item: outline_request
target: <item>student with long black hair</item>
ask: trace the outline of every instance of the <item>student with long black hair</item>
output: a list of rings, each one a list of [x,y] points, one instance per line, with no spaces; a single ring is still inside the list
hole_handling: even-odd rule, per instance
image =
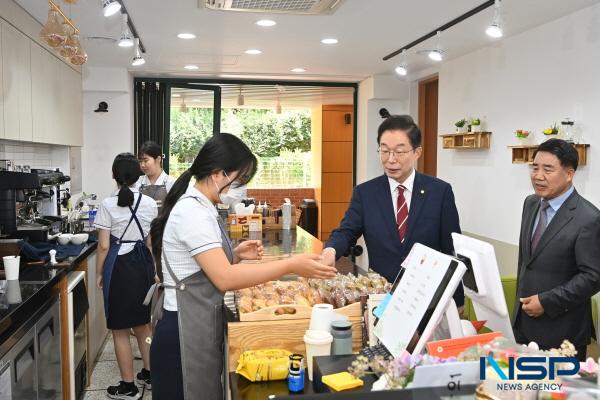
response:
[[[167,174],[163,169],[163,160],[164,156],[161,148],[157,143],[150,141],[143,143],[138,152],[138,157],[142,174],[136,182],[136,187],[140,192],[153,198],[156,202],[160,210],[168,192],[172,187],[176,179]]]
[[[164,311],[155,331],[151,347],[151,358],[153,385],[153,400],[223,399],[222,376],[224,352],[223,344],[224,334],[223,297],[225,291],[250,287],[292,273],[305,277],[328,278],[335,276],[335,268],[321,264],[318,255],[297,255],[284,260],[261,264],[237,264],[240,260],[260,258],[262,251],[261,241],[245,241],[234,249],[219,219],[215,206],[231,187],[235,188],[244,185],[255,175],[258,160],[240,139],[230,134],[222,133],[213,136],[205,143],[189,169],[178,179],[168,195],[160,216],[153,221],[151,231],[153,255],[162,265],[164,291],[163,304],[156,309]],[[189,185],[191,178],[195,178],[194,185]]]
[[[132,153],[122,153],[115,158],[112,168],[113,176],[119,188],[117,193],[103,200],[99,208],[95,223],[98,230],[97,267],[97,286],[103,290],[107,328],[112,330],[116,355],[122,379],[118,385],[108,387],[107,394],[110,399],[139,399],[142,395],[134,383],[133,357],[130,339],[130,328],[134,331],[142,357],[144,366],[141,372],[137,374],[137,382],[150,389],[149,344],[145,341],[150,335],[150,310],[148,306],[143,305],[146,293],[154,282],[155,270],[150,248],[146,244],[151,222],[157,215],[157,205],[153,199],[140,193],[133,187],[140,174],[139,162]]]

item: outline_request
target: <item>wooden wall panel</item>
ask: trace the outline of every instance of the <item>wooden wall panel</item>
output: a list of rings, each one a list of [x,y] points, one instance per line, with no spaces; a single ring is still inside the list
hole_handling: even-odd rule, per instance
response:
[[[323,142],[322,163],[322,173],[333,172],[347,172],[352,173],[353,161],[353,141],[347,142]]]
[[[325,203],[331,202],[342,203],[349,203],[352,193],[353,186],[352,185],[352,173],[322,173],[322,183],[323,185],[321,195],[321,201]]]
[[[323,111],[323,126],[322,137],[324,142],[329,141],[348,141],[352,142],[353,134],[352,113],[343,111]],[[345,115],[350,114],[350,124],[345,124]]]
[[[348,203],[322,203],[322,222],[321,226],[322,232],[330,232],[339,227],[341,221],[348,207]]]

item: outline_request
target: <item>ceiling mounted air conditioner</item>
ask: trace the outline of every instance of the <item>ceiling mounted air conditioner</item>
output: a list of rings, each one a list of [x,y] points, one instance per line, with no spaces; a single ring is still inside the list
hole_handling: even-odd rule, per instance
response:
[[[334,13],[344,0],[198,0],[199,8],[205,8],[213,10],[264,13],[277,13],[306,15],[322,15]]]

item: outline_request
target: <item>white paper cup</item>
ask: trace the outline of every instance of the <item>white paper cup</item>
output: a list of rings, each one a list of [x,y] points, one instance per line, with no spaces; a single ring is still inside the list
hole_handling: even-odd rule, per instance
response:
[[[330,332],[330,326],[333,315],[333,306],[330,304],[315,304],[312,309],[311,318],[309,328],[309,330],[316,331],[321,331]]]
[[[306,349],[306,355],[309,379],[313,381],[313,356],[321,356],[330,355],[331,349],[331,344],[333,340],[332,335],[328,332],[316,330],[307,330],[304,336],[304,340]]]
[[[17,304],[22,302],[22,298],[21,294],[20,283],[18,280],[8,280],[7,283],[6,294],[7,300],[9,304]]]
[[[19,274],[20,256],[4,256],[3,259],[6,280],[19,280]]]

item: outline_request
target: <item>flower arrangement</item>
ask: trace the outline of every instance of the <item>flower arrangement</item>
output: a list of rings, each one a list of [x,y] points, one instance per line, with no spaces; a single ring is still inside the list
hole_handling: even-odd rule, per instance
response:
[[[472,346],[455,357],[444,359],[429,355],[413,355],[406,353],[396,359],[386,359],[381,356],[376,356],[370,361],[366,356],[359,356],[352,363],[348,370],[355,378],[361,378],[369,374],[374,374],[381,377],[373,386],[373,390],[383,390],[402,389],[410,387],[417,367],[425,365],[433,365],[456,362],[479,361],[481,357],[491,355],[501,368],[508,368],[509,357],[515,357],[521,354],[543,354],[547,355],[573,357],[578,353],[569,341],[565,340],[559,348],[546,351],[540,351],[537,345],[532,342],[529,346],[512,344],[508,339],[500,337],[487,344]],[[597,373],[600,367],[592,361],[588,361],[590,371]]]
[[[550,127],[543,130],[543,134],[546,135],[557,135],[558,133],[558,127],[556,123]]]
[[[519,129],[515,131],[515,133],[516,137],[520,139],[525,139],[530,135],[530,131]]]

